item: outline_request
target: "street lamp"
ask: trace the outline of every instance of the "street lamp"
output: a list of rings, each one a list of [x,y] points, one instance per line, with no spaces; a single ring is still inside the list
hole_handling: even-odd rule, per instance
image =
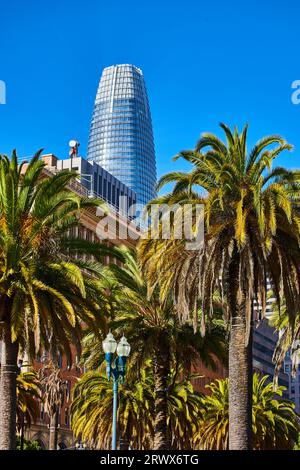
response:
[[[102,344],[107,364],[106,370],[108,379],[109,381],[112,374],[113,376],[113,411],[112,434],[112,450],[116,450],[117,446],[117,428],[118,384],[119,376],[123,385],[124,381],[126,361],[130,353],[130,346],[124,335],[118,344],[111,332],[110,331]]]
[[[75,450],[86,450],[86,444],[81,442],[76,442],[75,446]]]

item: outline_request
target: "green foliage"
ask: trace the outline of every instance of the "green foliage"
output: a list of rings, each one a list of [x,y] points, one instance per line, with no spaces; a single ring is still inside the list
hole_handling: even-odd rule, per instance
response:
[[[79,380],[74,389],[73,400],[70,411],[71,417],[71,425],[75,436],[79,436],[93,448],[102,449],[109,449],[111,444],[111,426],[112,418],[113,386],[112,381],[108,381],[105,372],[98,371],[85,373]],[[118,416],[118,426],[119,438],[128,442],[133,449],[151,449],[154,435],[154,420],[155,416],[154,401],[154,388],[153,365],[150,360],[138,371],[135,366],[131,365],[126,375],[124,387],[120,385]],[[198,424],[200,405],[200,397],[194,391],[190,381],[174,381],[176,372],[172,371],[168,383],[168,404],[167,421],[169,430],[172,437],[172,448],[184,449],[191,448],[193,436]]]
[[[71,421],[71,425],[75,436],[79,436],[93,448],[102,449],[109,449],[111,444],[111,431],[113,396],[113,382],[107,380],[106,373],[97,371],[84,374],[79,380],[74,389],[73,396],[73,401],[70,409]],[[118,414],[118,420],[119,438],[127,439],[134,448],[149,448],[149,440],[152,430],[151,416],[149,410],[153,406],[149,403],[153,399],[149,383],[149,379],[146,375],[146,371],[141,371],[140,380],[126,380],[125,386],[121,386],[119,397]]]
[[[42,448],[38,441],[31,441],[24,439],[23,446],[23,450],[42,450]],[[17,443],[16,450],[21,450],[21,440],[19,436],[17,436]]]
[[[196,442],[198,442],[201,448],[206,450],[217,449],[221,450],[224,449],[228,449],[228,438],[229,418],[228,407],[229,409],[228,398],[228,379],[224,380],[217,380],[209,385],[207,386],[210,394],[205,396],[201,400],[201,407],[203,410],[203,415],[199,422],[199,431],[196,435]]]
[[[170,368],[182,367],[187,376],[200,360],[208,367],[215,368],[217,357],[223,364],[227,363],[227,342],[225,329],[217,314],[215,319],[210,325],[210,330],[204,339],[199,332],[194,332],[192,324],[183,324],[179,321],[173,299],[171,295],[163,302],[161,302],[158,290],[153,291],[151,296],[147,296],[147,280],[141,270],[135,253],[124,247],[114,250],[123,262],[121,267],[113,264],[103,269],[104,289],[110,288],[111,313],[109,327],[118,335],[124,332],[132,347],[130,361],[140,366],[149,359],[153,359],[153,355],[164,345],[169,352],[170,362]],[[83,356],[85,365],[90,368],[99,367],[104,359],[101,342],[98,337],[88,333],[84,340]]]
[[[247,146],[247,124],[240,134],[236,127],[232,131],[225,124],[220,123],[225,137],[224,141],[210,133],[203,134],[194,149],[180,152],[176,158],[182,158],[192,165],[191,172],[173,172],[161,178],[158,189],[169,183],[173,183],[173,191],[151,202],[168,204],[174,212],[171,227],[171,235],[166,240],[162,235],[164,218],[160,215],[156,232],[150,231],[139,241],[138,250],[143,270],[147,275],[149,296],[159,285],[161,301],[165,301],[172,289],[179,319],[183,322],[192,318],[195,330],[199,326],[203,336],[206,331],[207,319],[215,316],[214,297],[219,296],[229,331],[229,350],[232,356],[229,362],[230,389],[229,400],[236,406],[230,417],[231,449],[247,449],[251,448],[249,426],[251,419],[251,400],[247,389],[250,382],[249,367],[235,365],[233,357],[239,355],[240,364],[249,362],[246,347],[250,348],[252,320],[260,320],[266,313],[267,286],[270,280],[278,304],[285,298],[290,326],[294,326],[300,300],[300,172],[272,166],[276,158],[292,148],[281,136],[275,135],[262,138],[248,153]],[[188,223],[195,239],[191,248],[189,236],[177,237],[178,231]],[[203,217],[197,217],[197,204],[203,209]],[[261,308],[253,309],[254,302],[258,302]],[[199,303],[201,307],[201,321],[199,324]]]
[[[300,435],[299,433],[298,438],[294,446],[293,450],[300,450]]]
[[[151,377],[151,394],[155,403],[153,410],[158,408],[158,401],[163,400],[159,405],[165,410],[167,400],[175,406],[176,412],[172,413],[171,408],[164,418],[164,432],[162,438],[166,440],[169,434],[173,446],[188,444],[192,429],[195,424],[187,397],[194,394],[187,382],[192,375],[193,366],[197,366],[200,360],[208,367],[215,368],[217,358],[223,362],[227,360],[227,345],[225,331],[221,321],[216,319],[210,325],[210,331],[204,339],[199,332],[195,332],[191,324],[183,324],[179,321],[171,294],[163,303],[156,288],[149,297],[147,294],[147,281],[141,270],[135,253],[124,247],[115,250],[118,256],[123,261],[122,266],[112,265],[103,269],[104,288],[109,290],[111,309],[109,326],[114,332],[118,336],[124,333],[131,344],[131,352],[129,360],[129,369],[134,371],[141,370],[141,376],[145,367],[147,380],[149,376],[149,360],[152,364]],[[104,357],[101,342],[98,337],[92,333],[88,333],[84,340],[83,360],[86,368],[93,369],[103,366]],[[144,441],[141,435],[142,442],[134,441],[133,445],[137,448],[141,445],[146,448],[150,443]],[[140,377],[131,373],[132,378],[127,380],[130,388],[131,381],[139,383]],[[154,429],[154,433],[157,437],[156,428],[152,422],[156,415],[151,415],[151,425]],[[108,445],[109,437],[105,441],[101,441],[101,445]],[[168,388],[165,384],[168,380],[173,385]],[[99,429],[94,432],[95,437],[99,435]],[[87,428],[84,430],[88,433],[88,421],[85,421]],[[105,436],[109,436],[110,431],[108,427],[108,434],[105,430]],[[104,424],[99,422],[99,426],[103,429]],[[135,436],[132,429],[130,435]],[[81,423],[78,429],[82,430]],[[81,413],[81,405],[78,412]],[[74,422],[78,423],[77,417]],[[174,392],[175,396],[170,395]]]
[[[173,190],[153,203],[179,204],[178,212],[185,203],[204,205],[204,244],[193,250],[187,250],[185,239],[176,239],[174,226],[171,238],[165,241],[160,235],[155,239],[149,235],[139,242],[139,251],[143,268],[147,273],[150,293],[159,284],[162,298],[166,296],[169,289],[173,287],[179,318],[186,319],[193,314],[195,325],[198,321],[198,300],[201,299],[203,312],[202,321],[202,333],[205,329],[205,317],[213,314],[212,303],[216,290],[224,302],[229,294],[233,302],[224,303],[228,319],[235,314],[245,318],[249,337],[251,314],[251,301],[258,300],[261,304],[261,316],[265,312],[268,278],[272,282],[278,303],[284,294],[288,308],[290,322],[293,324],[299,303],[300,255],[299,245],[300,235],[300,214],[299,210],[300,172],[272,166],[276,158],[284,151],[288,151],[292,148],[280,135],[269,136],[258,141],[249,153],[246,144],[248,126],[239,134],[236,127],[233,132],[224,124],[220,124],[225,136],[225,141],[210,133],[203,134],[193,150],[181,151],[176,158],[182,158],[193,166],[190,172],[174,172],[162,177],[158,185],[159,189],[169,182],[174,183]],[[191,220],[197,233],[195,216],[191,216]],[[236,265],[236,275],[229,274]]]
[[[49,178],[44,173],[44,162],[39,158],[41,151],[35,155],[27,166],[17,164],[17,156],[15,151],[10,159],[2,154],[0,158],[0,328],[7,328],[11,331],[12,342],[18,342],[32,358],[43,349],[49,350],[55,355],[57,350],[64,352],[70,360],[70,344],[74,344],[80,351],[81,328],[82,322],[96,331],[98,325],[104,322],[101,312],[101,299],[97,282],[89,276],[99,268],[102,245],[68,237],[85,209],[95,209],[99,202],[81,198],[69,189],[69,185],[76,174],[68,171],[63,171]],[[94,262],[84,262],[81,253],[96,257]]]
[[[260,377],[256,374],[253,375],[253,406],[252,410],[253,442],[253,448],[257,450],[291,450],[297,441],[300,429],[299,418],[294,410],[294,403],[281,397],[286,387],[279,386],[274,392],[272,383],[268,382],[268,376]],[[228,449],[228,431],[229,427],[228,404],[228,379],[224,380],[218,380],[208,386],[210,395],[201,398],[201,404],[203,411],[196,439],[201,449]]]
[[[30,427],[33,421],[35,423],[39,416],[40,410],[40,404],[42,400],[41,391],[41,385],[37,373],[32,370],[21,372],[17,377],[17,428],[20,432],[22,426],[26,423],[26,427]]]

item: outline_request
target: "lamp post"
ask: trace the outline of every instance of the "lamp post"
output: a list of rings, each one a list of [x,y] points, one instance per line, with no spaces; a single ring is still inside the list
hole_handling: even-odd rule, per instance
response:
[[[102,344],[107,364],[106,370],[108,379],[109,381],[112,374],[113,378],[113,410],[112,433],[112,450],[116,450],[117,446],[117,418],[118,396],[118,386],[119,376],[121,379],[121,383],[124,384],[125,368],[126,362],[128,357],[130,353],[130,346],[126,339],[124,335],[118,344],[111,332],[110,331]]]
[[[76,442],[75,446],[75,450],[86,450],[86,444],[81,442]]]

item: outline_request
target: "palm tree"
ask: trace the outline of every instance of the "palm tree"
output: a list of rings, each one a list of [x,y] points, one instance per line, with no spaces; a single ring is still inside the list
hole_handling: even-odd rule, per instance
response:
[[[64,171],[49,178],[43,178],[44,163],[39,158],[40,152],[34,156],[25,169],[24,165],[18,165],[15,151],[10,160],[5,156],[0,156],[0,332],[2,339],[1,380],[0,393],[0,449],[15,449],[17,357],[20,350],[26,351],[31,359],[43,349],[50,350],[54,356],[57,350],[64,352],[70,360],[70,342],[80,349],[81,328],[82,322],[97,331],[97,324],[102,318],[99,302],[99,293],[96,280],[88,275],[99,272],[99,250],[102,245],[72,238],[67,236],[68,232],[79,223],[81,212],[86,208],[95,208],[98,203],[94,200],[78,198],[67,186],[76,174]],[[97,257],[95,262],[88,261],[84,262],[80,257],[81,253],[88,253]],[[75,252],[79,255],[77,260],[74,256]]]
[[[282,398],[285,387],[279,386],[275,392],[271,383],[265,383],[269,380],[268,376],[261,377],[255,373],[253,377],[253,399],[252,420],[253,448],[257,450],[291,450],[296,442],[300,427],[298,417],[294,410],[294,404],[290,401]],[[213,449],[222,450],[228,449],[229,442],[229,430],[228,379],[223,380],[218,380],[208,386],[211,394],[201,397],[203,412],[199,427],[198,434],[196,438],[199,442],[200,448],[209,450]]]
[[[147,296],[147,282],[141,271],[136,258],[135,253],[124,247],[116,249],[120,259],[123,254],[123,266],[112,265],[103,269],[103,276],[106,282],[110,279],[114,297],[113,316],[110,322],[110,327],[120,333],[124,331],[132,346],[131,361],[139,368],[149,359],[153,359],[154,373],[154,397],[155,409],[154,438],[153,449],[168,449],[171,445],[167,422],[168,381],[172,368],[178,369],[181,365],[187,379],[191,373],[193,366],[198,364],[200,359],[207,367],[216,368],[215,358],[217,357],[225,363],[227,356],[227,347],[223,328],[216,322],[212,324],[210,333],[203,339],[199,333],[195,334],[191,325],[181,325],[175,312],[175,308],[171,295],[164,302],[160,302],[158,288],[154,291],[150,297]],[[89,335],[86,340],[83,356],[87,367],[94,368],[100,366],[104,358],[99,339]]]
[[[173,286],[180,319],[186,320],[193,309],[195,323],[198,318],[197,301],[201,299],[203,313],[201,331],[205,333],[205,317],[213,315],[212,301],[216,291],[227,303],[226,317],[230,328],[229,355],[229,449],[251,449],[252,348],[251,339],[254,300],[261,303],[260,315],[264,316],[267,292],[266,285],[270,279],[278,302],[284,293],[289,309],[289,319],[293,323],[299,304],[300,255],[299,246],[300,235],[299,198],[299,172],[290,171],[281,167],[271,168],[273,160],[285,150],[290,150],[291,146],[281,136],[271,136],[261,139],[248,154],[246,145],[247,125],[240,135],[235,127],[233,134],[226,125],[220,124],[226,136],[226,144],[213,134],[203,134],[193,151],[183,151],[178,155],[194,165],[190,173],[174,172],[161,178],[158,189],[167,183],[175,182],[174,191],[157,199],[155,203],[178,204],[181,211],[183,204],[202,204],[204,209],[204,243],[192,250],[187,248],[186,239],[176,239],[174,225],[170,240],[154,239],[149,236],[141,240],[138,249],[151,291],[159,284],[162,295]],[[195,209],[191,214],[191,221],[195,223]],[[180,220],[175,212],[174,220]]]
[[[100,449],[109,449],[111,445],[112,428],[113,388],[112,382],[107,380],[106,372],[90,371],[83,375],[75,386],[73,392],[73,400],[70,408],[71,426],[75,437],[79,436],[93,448]],[[118,409],[118,429],[119,439],[123,444],[123,448],[130,446],[137,449],[149,449],[153,432],[152,416],[153,410],[153,400],[152,381],[148,369],[142,369],[137,380],[135,367],[127,372],[125,385],[121,387]]]
[[[61,378],[60,369],[53,361],[49,361],[39,370],[40,380],[44,400],[43,404],[45,412],[48,414],[50,422],[49,443],[49,450],[57,450],[58,425],[60,411],[63,405],[66,388],[66,382]]]
[[[218,379],[205,387],[209,389],[209,395],[204,395],[201,399],[202,416],[199,422],[198,432],[195,436],[195,441],[199,444],[201,449],[208,450],[216,449],[221,450],[227,450],[229,445],[228,438],[229,418],[228,407],[228,379],[222,380]]]
[[[256,373],[253,378],[253,445],[254,449],[263,450],[267,449],[276,450],[292,450],[300,431],[299,417],[294,410],[295,406],[293,402],[282,398],[283,392],[287,389],[280,385],[274,390],[273,385],[267,376],[259,377]]]
[[[194,391],[192,384],[189,380],[179,380],[183,375],[182,373],[178,375],[178,371],[172,370],[168,382],[168,410],[167,419],[169,434],[171,437],[171,445],[172,449],[183,450],[194,449],[195,444],[194,437],[199,426],[199,422],[202,416],[201,395]]]
[[[131,362],[125,378],[125,383],[121,390],[118,412],[118,429],[120,445],[120,449],[128,449],[128,447],[135,449],[151,449],[154,437],[155,410],[154,403],[154,388],[153,365],[149,359],[138,372],[135,364]],[[72,430],[75,436],[80,437],[93,448],[102,449],[109,449],[111,444],[112,422],[112,412],[113,390],[112,383],[108,381],[104,372],[89,371],[78,380],[73,392],[73,401],[70,409]],[[191,383],[187,381],[175,380],[175,371],[172,372],[168,379],[167,416],[167,424],[171,438],[171,445],[173,449],[184,449],[191,448],[193,437],[199,420],[200,396],[194,393]]]
[[[20,435],[20,450],[23,450],[24,444],[24,435],[25,427],[30,427],[32,423],[38,419],[40,410],[40,404],[42,400],[41,393],[41,385],[36,372],[32,370],[28,370],[20,373],[17,377],[17,429]]]

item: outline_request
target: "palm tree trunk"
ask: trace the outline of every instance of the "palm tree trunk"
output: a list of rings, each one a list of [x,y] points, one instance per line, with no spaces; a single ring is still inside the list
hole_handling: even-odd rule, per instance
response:
[[[18,355],[18,343],[12,343],[11,338],[10,323],[5,323],[3,328],[2,343],[1,373],[0,394],[0,450],[14,450],[16,447],[16,411],[17,407],[16,390],[16,381],[18,373],[17,359]]]
[[[167,382],[169,373],[169,358],[167,353],[162,346],[158,348],[154,361],[154,372],[155,388],[154,392],[155,408],[154,437],[154,442],[153,446],[154,450],[169,450],[171,447],[168,432],[167,422],[168,390]]]
[[[229,347],[229,450],[252,450],[252,323],[251,318],[251,333],[247,344],[246,319],[246,306],[245,295],[240,291],[241,287],[239,284],[240,280],[239,275],[239,256],[236,256],[230,267],[229,278],[230,276],[229,301],[231,312],[231,323]]]
[[[57,410],[53,412],[50,417],[50,422],[49,441],[49,450],[57,450],[57,445],[58,435],[57,437],[58,431],[58,410]]]
[[[251,438],[252,432],[252,356],[251,351],[252,345],[249,340],[249,345],[245,348],[246,333],[245,322],[243,318],[232,318],[229,351],[229,450],[252,450]]]

